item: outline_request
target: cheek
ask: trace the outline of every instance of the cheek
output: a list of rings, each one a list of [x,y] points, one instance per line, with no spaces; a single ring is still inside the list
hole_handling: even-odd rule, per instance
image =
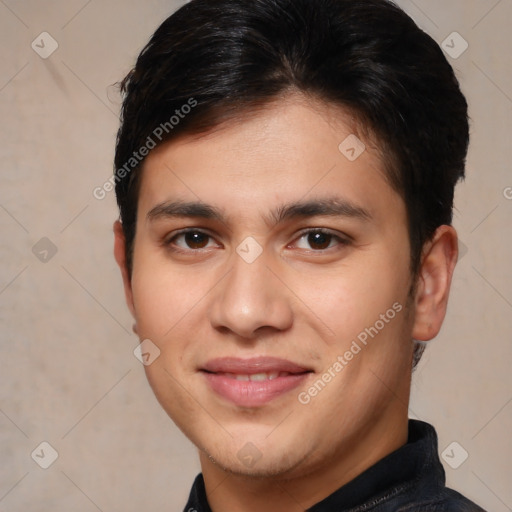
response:
[[[290,287],[303,304],[306,317],[315,316],[323,322],[335,336],[336,343],[342,345],[352,341],[359,333],[372,326],[379,320],[380,315],[390,311],[386,319],[394,315],[393,305],[398,302],[404,309],[408,288],[407,272],[401,264],[394,264],[394,258],[381,253],[377,256],[376,251],[374,255],[368,253],[356,264],[348,263],[334,268],[328,272],[324,270],[303,272],[299,275],[291,275],[288,282]],[[389,325],[395,321],[386,324],[386,330]]]
[[[145,326],[155,335],[161,336],[168,332],[181,319],[188,316],[203,298],[212,285],[210,281],[214,279],[213,273],[206,274],[197,270],[193,265],[180,264],[172,263],[169,254],[155,241],[150,239],[142,227],[138,227],[137,240],[134,251],[134,263],[132,279],[132,288],[136,317],[139,328]]]
[[[179,323],[183,323],[205,295],[205,288],[198,279],[185,269],[178,272],[171,270],[166,262],[153,258],[139,259],[134,267],[132,282],[132,288],[136,319],[140,334],[149,337],[153,336],[158,338],[165,337]]]

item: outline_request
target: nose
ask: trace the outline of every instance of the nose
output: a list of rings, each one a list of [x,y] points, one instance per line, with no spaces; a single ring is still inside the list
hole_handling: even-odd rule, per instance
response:
[[[220,331],[233,333],[242,338],[252,340],[261,335],[262,331],[284,331],[291,327],[293,320],[293,314],[290,299],[290,292],[269,267],[264,256],[249,264],[236,254],[233,267],[216,289],[216,293],[213,299],[210,311],[210,320],[213,327]]]

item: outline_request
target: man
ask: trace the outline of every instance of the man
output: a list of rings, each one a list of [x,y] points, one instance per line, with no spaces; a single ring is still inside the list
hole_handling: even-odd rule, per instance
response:
[[[202,512],[305,511],[482,511],[478,506],[446,487],[433,426],[407,419],[411,374],[427,341],[437,336],[445,315],[451,279],[457,257],[457,234],[451,225],[454,185],[463,176],[468,140],[467,105],[452,70],[436,43],[396,6],[384,0],[193,0],[161,24],[121,86],[125,95],[115,157],[115,181],[121,221],[115,223],[115,255],[122,272],[127,302],[136,322],[135,330],[149,354],[157,354],[145,367],[150,386],[169,416],[199,449],[202,473],[195,481],[185,510]]]

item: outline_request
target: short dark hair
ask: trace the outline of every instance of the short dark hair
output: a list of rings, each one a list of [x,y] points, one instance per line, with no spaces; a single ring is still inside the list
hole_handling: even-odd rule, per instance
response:
[[[115,154],[116,192],[126,243],[127,266],[131,272],[139,187],[143,158],[133,154],[143,147],[152,147],[184,134],[198,134],[215,128],[225,121],[239,120],[250,111],[258,109],[292,92],[300,92],[351,111],[364,131],[373,135],[383,156],[388,181],[400,194],[406,204],[411,251],[411,271],[417,273],[424,243],[430,239],[438,226],[451,223],[455,184],[463,177],[469,138],[467,104],[454,73],[438,44],[398,7],[388,0],[192,0],[163,22],[139,56],[135,66],[120,84],[124,98]]]

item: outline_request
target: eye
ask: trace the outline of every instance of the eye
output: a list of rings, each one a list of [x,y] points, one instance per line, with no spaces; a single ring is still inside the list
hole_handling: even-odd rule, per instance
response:
[[[166,245],[186,251],[187,250],[200,250],[218,246],[213,240],[212,236],[208,235],[208,234],[198,230],[185,230],[174,235],[166,241]]]
[[[295,242],[295,246],[301,249],[317,251],[323,251],[339,245],[348,245],[349,241],[328,231],[321,229],[314,229],[303,232],[299,239]]]

